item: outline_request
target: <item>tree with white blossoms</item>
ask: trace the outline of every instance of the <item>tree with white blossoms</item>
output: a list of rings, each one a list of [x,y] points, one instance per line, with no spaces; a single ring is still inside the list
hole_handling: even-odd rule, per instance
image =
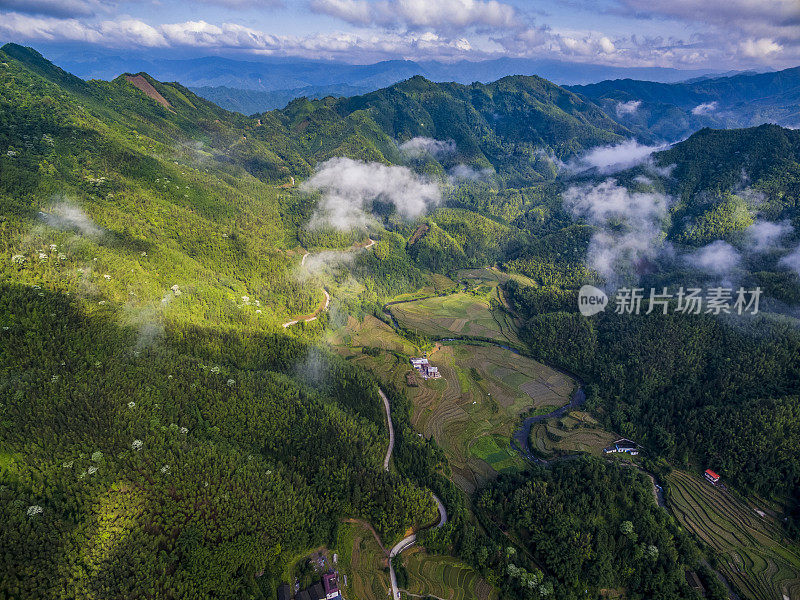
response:
[[[42,513],[43,512],[43,508],[41,506],[37,505],[32,505],[28,507],[27,511],[27,515],[30,516],[34,516]]]
[[[132,449],[136,451],[140,450],[143,446],[143,442],[139,439],[135,439],[132,443]]]
[[[233,387],[235,384],[235,380],[233,379],[229,379],[227,380],[227,384],[229,387]]]
[[[91,460],[95,462],[98,462],[102,460],[104,455],[100,450],[94,452],[91,456]]]
[[[20,254],[17,254],[12,256],[12,262],[15,264],[20,265],[24,264],[26,261],[26,257]]]

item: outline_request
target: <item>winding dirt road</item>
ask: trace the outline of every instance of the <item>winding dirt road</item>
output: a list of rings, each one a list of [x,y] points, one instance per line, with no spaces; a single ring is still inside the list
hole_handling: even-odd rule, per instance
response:
[[[311,322],[317,319],[320,314],[328,310],[330,304],[331,298],[329,293],[324,286],[322,290],[325,296],[325,300],[324,305],[316,310],[311,316],[303,317],[285,322],[282,326],[283,328],[287,328],[300,322]],[[348,251],[354,252],[368,249],[375,245],[377,241],[368,237],[369,243],[363,246],[354,246]],[[303,256],[300,264],[304,268],[306,260],[310,254],[306,251]]]
[[[383,390],[379,388],[379,393],[383,401],[386,414],[389,434],[389,444],[384,461],[384,468],[387,472],[389,469],[389,463],[394,446],[395,438],[393,424],[391,418],[389,401]]]
[[[396,574],[392,563],[392,559],[414,544],[417,539],[417,533],[413,533],[396,544],[388,553],[388,562],[393,598],[399,600],[400,594],[397,584]],[[395,442],[395,434],[391,414],[390,402],[384,391],[379,388],[378,390],[384,406],[389,434],[389,443],[383,465],[385,470],[389,471],[389,465]],[[315,320],[321,312],[328,310],[331,299],[327,289],[322,288],[326,298],[324,306],[317,310],[312,316],[293,320],[284,323],[282,327],[287,328],[302,321],[307,322]],[[437,505],[439,519],[435,527],[439,528],[445,525],[447,521],[447,514],[444,505],[436,495],[432,494],[433,498]],[[357,246],[350,249],[354,252],[368,249],[376,244],[376,240],[369,238],[369,243],[363,246]],[[310,253],[306,252],[301,259],[301,267],[304,267]]]
[[[400,541],[390,550],[388,563],[390,572],[390,580],[392,589],[393,599],[400,600],[400,592],[397,583],[395,570],[392,563],[393,558],[416,543],[417,537],[417,533],[413,533]],[[444,506],[440,499],[434,494],[432,494],[434,501],[436,502],[439,514],[439,520],[435,527],[439,528],[445,525],[447,521],[447,514]]]
[[[391,548],[388,555],[388,564],[390,572],[390,578],[392,590],[392,598],[396,600],[400,598],[400,593],[397,585],[396,574],[392,563],[392,559],[415,543],[417,539],[417,533],[414,533],[404,538]],[[391,418],[391,411],[388,398],[381,388],[379,388],[379,394],[383,401],[386,414],[390,440],[386,456],[384,460],[384,467],[388,472],[388,467],[394,445],[394,430]],[[439,516],[438,523],[434,526],[438,528],[444,526],[447,522],[447,515],[445,507],[439,498],[434,493],[432,496],[437,505]]]

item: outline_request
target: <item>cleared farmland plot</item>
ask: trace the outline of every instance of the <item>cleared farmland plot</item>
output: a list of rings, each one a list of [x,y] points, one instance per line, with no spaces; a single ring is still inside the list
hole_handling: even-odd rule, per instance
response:
[[[469,493],[497,472],[522,466],[522,459],[510,448],[510,438],[522,415],[531,410],[546,407],[557,408],[567,403],[576,383],[571,378],[540,363],[500,347],[469,344],[440,345],[430,356],[431,363],[440,368],[443,380],[425,382],[417,388],[407,388],[415,404],[412,419],[415,429],[427,437],[432,436],[447,454],[453,473],[453,480]]]
[[[347,586],[344,586],[344,577],[340,578],[340,584],[345,595],[350,600],[371,600],[385,598],[390,594],[389,578],[386,557],[375,539],[373,534],[365,525],[355,522],[348,522],[341,525],[337,546],[339,550],[339,564],[340,572],[347,575]]]
[[[770,600],[786,598],[800,598],[800,547],[784,538],[780,522],[768,514],[762,517],[750,506],[726,491],[709,484],[699,477],[680,471],[673,471],[667,478],[670,491],[670,508],[683,526],[721,554],[720,571],[741,593],[743,597],[758,600]]]
[[[485,293],[475,294],[468,292],[462,292],[392,305],[389,308],[400,324],[407,329],[435,338],[475,338],[493,340],[503,344],[520,347],[521,343],[515,332],[513,324],[505,311],[490,308],[490,298],[498,299],[496,285],[488,286]]]
[[[420,548],[414,548],[403,554],[403,560],[409,576],[408,592],[421,596],[431,595],[448,600],[495,600],[497,596],[497,591],[484,581],[477,572],[465,563],[453,557],[430,555]],[[402,593],[403,600],[410,600],[415,597]]]
[[[392,327],[371,315],[366,315],[362,322],[350,316],[345,327],[341,327],[330,336],[329,340],[332,345],[339,347],[349,346],[353,348],[365,347],[370,348],[379,348],[407,354],[414,354],[417,350],[415,346],[397,334]]]
[[[569,453],[584,452],[597,456],[602,456],[602,450],[613,442],[618,436],[602,428],[589,414],[582,411],[573,411],[561,419],[550,419],[534,425],[531,430],[530,441],[531,448],[539,456],[543,458],[549,458]]]

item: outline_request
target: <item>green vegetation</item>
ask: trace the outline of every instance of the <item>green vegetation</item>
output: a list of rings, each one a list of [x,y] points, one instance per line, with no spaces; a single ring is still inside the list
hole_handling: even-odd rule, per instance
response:
[[[385,598],[390,592],[389,577],[385,554],[371,530],[363,524],[356,522],[348,522],[340,526],[337,542],[338,560],[338,566],[340,573],[346,575],[348,581],[345,586],[344,577],[340,577],[340,588],[346,598],[356,600],[371,600],[375,598]]]
[[[495,471],[499,473],[519,468],[520,463],[518,455],[512,448],[508,439],[497,435],[485,435],[475,440],[469,448],[470,453],[477,458],[485,462]]]
[[[306,154],[319,161],[335,156],[352,156],[359,159],[386,162],[418,161],[428,171],[439,172],[458,163],[466,163],[478,168],[491,168],[510,184],[553,179],[553,164],[542,150],[564,159],[592,145],[621,141],[628,131],[607,116],[593,104],[539,77],[507,77],[490,84],[432,83],[419,75],[388,88],[352,98],[312,100],[298,98],[281,111],[263,115],[279,119]],[[437,159],[429,156],[409,160],[400,154],[393,140],[405,141],[418,136],[454,141],[458,150],[456,155]]]
[[[597,597],[602,590],[618,589],[628,598],[697,598],[684,581],[684,568],[696,562],[696,550],[689,539],[666,513],[655,505],[649,480],[634,469],[615,466],[596,459],[581,459],[559,462],[550,469],[537,468],[527,473],[501,477],[478,494],[476,504],[495,525],[516,535],[538,564],[555,578],[558,594],[564,597],[581,597],[588,588],[590,597]],[[520,598],[533,598],[533,594],[510,571],[503,590],[517,590]]]
[[[402,555],[403,564],[408,574],[408,583],[405,587],[410,593],[420,597],[433,596],[449,600],[496,600],[498,591],[483,580],[477,572],[462,561],[448,556],[441,556],[429,555],[419,548],[415,548]],[[405,595],[408,600],[414,596]]]
[[[652,504],[652,486],[638,471],[582,456],[529,471],[509,441],[521,418],[565,405],[576,385],[572,378],[527,356],[570,370],[587,383],[587,410],[535,425],[530,444],[545,458],[580,452],[597,455],[615,431],[640,443],[650,455],[642,465],[712,466],[740,493],[763,495],[776,515],[755,518],[745,504],[677,472],[669,476],[671,505],[683,527],[705,542],[710,560],[746,599],[798,593],[796,544],[782,538],[779,515],[787,503],[785,534],[800,531],[800,337],[791,307],[800,300],[800,278],[779,261],[785,251],[748,252],[748,228],[755,219],[788,222],[796,228],[782,242],[796,245],[800,228],[800,135],[771,125],[740,131],[702,131],[653,158],[661,171],[645,165],[616,175],[621,185],[673,195],[663,236],[680,254],[722,238],[743,252],[737,283],[763,286],[762,314],[749,320],[676,315],[581,317],[575,310],[579,286],[603,281],[585,265],[596,229],[567,212],[560,195],[572,183],[597,183],[591,173],[567,182],[553,166],[594,145],[618,142],[631,134],[594,104],[537,77],[512,77],[487,85],[434,84],[420,77],[356,98],[297,99],[283,110],[250,117],[226,112],[179,85],[158,82],[143,74],[87,83],[59,70],[30,49],[7,44],[0,53],[0,299],[0,540],[4,595],[12,598],[83,597],[269,598],[315,548],[335,549],[348,576],[348,598],[384,597],[388,589],[383,550],[366,524],[374,528],[385,546],[437,517],[429,489],[448,507],[447,526],[424,530],[400,574],[413,593],[459,598],[587,597],[696,598],[683,581],[683,569],[697,571],[712,598],[721,593],[684,531]],[[306,227],[319,198],[296,189],[320,161],[336,156],[398,164],[443,183],[443,204],[415,222],[380,209],[368,232]],[[699,275],[678,262],[640,265],[642,287],[703,283]],[[416,136],[456,141],[453,153],[411,157],[397,145]],[[388,441],[378,382],[390,398],[397,442],[388,473],[381,464]],[[424,381],[409,368],[408,357],[426,352],[444,377]],[[347,252],[314,268],[300,266],[306,250]],[[281,323],[319,310],[324,287],[333,299],[315,321],[283,329]],[[451,181],[447,174],[462,164],[493,175],[477,181]]]
[[[787,543],[780,524],[772,510],[739,500],[733,493],[711,485],[701,478],[681,471],[674,471],[667,477],[670,505],[679,522],[714,552],[714,564],[746,597],[760,599],[793,597],[800,593],[800,549]]]
[[[390,311],[404,329],[416,335],[422,335],[432,338],[457,338],[479,340],[491,340],[514,347],[521,345],[509,316],[503,308],[498,295],[498,289],[496,285],[479,288],[474,292],[461,292],[414,301],[405,302],[389,306]]]
[[[563,454],[580,453],[588,453],[598,457],[602,456],[602,450],[610,445],[618,437],[602,428],[597,421],[588,414],[581,411],[573,411],[559,419],[552,419],[536,424],[531,428],[530,441],[530,447],[535,454],[542,458],[552,458]]]
[[[85,83],[60,71],[29,50],[7,45],[2,56],[0,115],[0,207],[0,245],[6,258],[0,262],[0,353],[2,496],[3,593],[15,598],[78,597],[271,597],[287,566],[312,548],[329,543],[343,517],[368,519],[388,544],[413,526],[433,521],[436,510],[429,493],[401,474],[384,472],[381,464],[388,440],[375,380],[360,368],[284,335],[279,324],[291,315],[314,311],[320,296],[315,281],[300,282],[292,272],[300,261],[298,228],[314,207],[306,199],[268,182],[283,177],[259,161],[272,155],[257,139],[256,122],[223,111],[179,87],[144,78],[170,105],[160,105],[124,79]]]

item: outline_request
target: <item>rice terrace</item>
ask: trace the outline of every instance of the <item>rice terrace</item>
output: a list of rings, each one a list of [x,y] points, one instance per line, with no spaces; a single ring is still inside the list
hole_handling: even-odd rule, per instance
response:
[[[415,598],[428,596],[445,600],[496,600],[497,592],[472,568],[460,560],[447,556],[430,555],[420,548],[415,548],[403,555],[403,565],[408,573],[408,584],[406,589],[401,592],[403,600],[411,600]]]
[[[464,338],[489,340],[515,347],[521,347],[522,343],[517,336],[512,318],[502,307],[499,288],[496,281],[478,283],[467,290],[440,296],[389,304],[387,308],[402,327],[409,331],[422,334],[432,338]]]
[[[800,549],[786,541],[774,512],[766,507],[760,508],[737,498],[730,492],[711,485],[700,477],[675,469],[667,478],[670,508],[680,522],[719,554],[719,571],[740,590],[746,590],[748,597],[764,600],[800,598]]]

